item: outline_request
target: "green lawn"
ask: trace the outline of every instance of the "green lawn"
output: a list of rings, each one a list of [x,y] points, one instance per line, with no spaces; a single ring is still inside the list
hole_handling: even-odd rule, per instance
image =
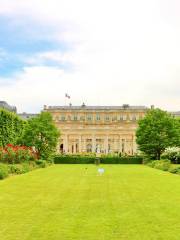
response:
[[[166,240],[180,240],[180,176],[168,173],[148,167],[140,165],[104,165],[105,173],[103,176],[97,176],[97,170],[96,166],[90,165],[57,165],[44,169],[40,169],[23,175],[11,177],[0,182],[0,240],[97,240]]]

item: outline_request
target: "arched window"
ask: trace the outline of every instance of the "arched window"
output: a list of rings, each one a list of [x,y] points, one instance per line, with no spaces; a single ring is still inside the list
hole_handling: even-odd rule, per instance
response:
[[[96,116],[96,120],[99,121],[100,121],[100,115],[98,113]]]
[[[110,121],[110,116],[108,115],[105,116],[105,121]]]
[[[60,144],[60,149],[59,149],[62,154],[64,149],[63,148],[63,144]]]
[[[92,152],[92,145],[91,144],[87,144],[87,152]]]

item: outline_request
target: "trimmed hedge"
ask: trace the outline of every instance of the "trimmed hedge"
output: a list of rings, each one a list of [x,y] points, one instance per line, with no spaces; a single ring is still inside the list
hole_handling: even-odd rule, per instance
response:
[[[142,164],[143,158],[139,157],[105,157],[100,159],[101,163],[106,164]]]
[[[93,164],[95,163],[97,158],[93,156],[88,156],[70,155],[55,155],[54,159],[54,163],[57,164]],[[105,164],[142,164],[143,157],[100,157],[100,163]]]

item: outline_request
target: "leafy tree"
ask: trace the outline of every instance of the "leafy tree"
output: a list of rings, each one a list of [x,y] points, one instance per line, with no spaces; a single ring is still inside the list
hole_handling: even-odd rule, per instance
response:
[[[177,146],[179,146],[180,148],[180,118],[177,118],[176,121],[177,137]]]
[[[3,109],[0,109],[0,146],[4,147],[5,146],[8,144],[17,144],[18,140],[22,136],[24,127],[25,127],[26,121],[23,120],[19,118],[19,116],[15,113],[13,113]]]
[[[22,142],[23,144],[27,146],[31,146],[35,147],[38,153],[39,157],[44,159],[48,159],[51,154],[55,151],[58,142],[59,134],[60,136],[59,131],[54,124],[51,116],[50,113],[44,112],[43,111],[40,115],[34,118],[28,120],[28,124],[26,126],[23,137]]]
[[[174,146],[178,145],[178,132],[176,119],[174,119],[171,115],[166,112],[159,109],[150,109],[146,115],[143,119],[139,120],[139,126],[136,132],[137,142],[138,146],[139,144],[139,149],[145,153],[146,154],[156,159],[160,159],[161,154],[162,154],[167,147]]]

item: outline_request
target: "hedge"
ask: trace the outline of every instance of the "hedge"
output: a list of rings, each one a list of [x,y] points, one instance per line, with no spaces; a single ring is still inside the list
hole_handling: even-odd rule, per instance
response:
[[[97,158],[93,156],[86,156],[68,155],[55,155],[54,158],[54,163],[57,164],[93,164],[95,163]],[[142,157],[102,157],[98,159],[100,159],[100,163],[105,164],[142,164]]]
[[[16,144],[18,140],[22,135],[24,127],[26,123],[27,122],[19,118],[17,114],[16,114],[0,108],[0,146],[4,147],[5,146],[10,143],[12,144]]]

